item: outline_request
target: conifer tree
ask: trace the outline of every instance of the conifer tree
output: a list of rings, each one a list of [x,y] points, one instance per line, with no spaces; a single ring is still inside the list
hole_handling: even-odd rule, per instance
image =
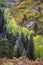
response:
[[[25,50],[27,50],[28,44],[29,39],[28,41],[28,36],[27,34],[24,40],[24,44]]]
[[[24,43],[24,33],[22,31],[21,36],[21,42]]]
[[[36,33],[38,30],[38,24],[36,22],[34,25],[34,32]]]
[[[30,37],[29,48],[29,59],[34,60],[34,44],[33,40],[33,36],[32,33]]]
[[[41,16],[41,7],[38,7],[39,16]]]

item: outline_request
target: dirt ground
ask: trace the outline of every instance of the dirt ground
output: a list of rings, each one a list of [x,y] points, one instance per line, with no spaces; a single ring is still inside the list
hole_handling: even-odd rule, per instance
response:
[[[6,57],[4,58],[0,58],[0,65],[2,65],[2,63],[4,63],[11,62],[15,64],[13,65],[43,65],[43,61],[42,61],[39,59],[35,60],[37,61],[32,61],[27,58],[23,56],[19,58],[7,59]]]

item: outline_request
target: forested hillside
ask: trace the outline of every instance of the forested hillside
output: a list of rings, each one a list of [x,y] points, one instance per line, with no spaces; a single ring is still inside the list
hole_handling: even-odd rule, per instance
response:
[[[35,64],[40,65],[38,64],[42,65],[41,64],[43,65],[43,0],[36,0],[38,1],[34,0],[0,0],[0,61],[1,65],[7,65],[5,64],[10,65],[21,65],[21,64],[25,65],[25,63],[28,65],[37,65]],[[33,61],[36,60],[35,62]],[[23,60],[24,58],[24,62]],[[26,59],[28,60],[25,60]]]

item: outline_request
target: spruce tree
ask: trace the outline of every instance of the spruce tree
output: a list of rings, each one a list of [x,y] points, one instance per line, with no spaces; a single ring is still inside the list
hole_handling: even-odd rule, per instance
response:
[[[24,16],[22,20],[22,23],[27,22],[27,18],[25,14],[22,16]]]
[[[33,40],[33,36],[32,33],[30,37],[29,48],[29,59],[34,60],[34,44]]]
[[[41,16],[41,7],[38,7],[39,16]]]
[[[27,50],[28,44],[28,36],[27,34],[24,40],[24,46],[25,50]]]
[[[21,36],[21,42],[24,43],[24,33],[22,31]]]
[[[38,30],[38,24],[36,22],[34,25],[34,32],[36,33]]]

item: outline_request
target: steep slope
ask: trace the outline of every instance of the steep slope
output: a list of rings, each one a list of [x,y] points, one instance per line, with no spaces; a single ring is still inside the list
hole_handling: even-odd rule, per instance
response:
[[[39,29],[39,32],[37,32],[41,34],[43,32],[43,25],[42,24],[43,24],[43,4],[38,1],[33,2],[32,0],[23,0],[23,1],[18,3],[10,8],[10,12],[11,12],[11,14],[15,19],[17,23],[19,23],[21,25],[23,24],[23,26],[26,26],[26,24],[28,24],[28,27],[29,25],[32,25],[29,27],[30,29],[34,29],[32,28],[33,27],[33,25],[30,24],[32,20],[32,22],[36,22],[36,21],[39,22],[37,23],[38,24],[38,26],[40,29]],[[27,21],[26,22],[22,23],[22,21],[24,17],[24,13],[26,15]],[[41,15],[40,15],[40,12],[38,10],[39,7],[41,7]],[[40,23],[42,23],[40,24]],[[29,23],[30,22],[30,23]]]
[[[18,22],[22,21],[23,15],[26,14],[26,15],[29,20],[32,19],[39,17],[38,7],[41,7],[43,9],[43,7],[42,2],[40,5],[40,2],[38,2],[31,4],[33,3],[29,4],[31,3],[27,0],[28,1],[24,1],[20,3],[18,3],[10,8],[10,11],[11,13],[14,17],[17,22]],[[42,16],[41,19],[39,18],[40,21],[43,21],[42,17],[43,18]],[[43,16],[43,10],[41,12]]]

